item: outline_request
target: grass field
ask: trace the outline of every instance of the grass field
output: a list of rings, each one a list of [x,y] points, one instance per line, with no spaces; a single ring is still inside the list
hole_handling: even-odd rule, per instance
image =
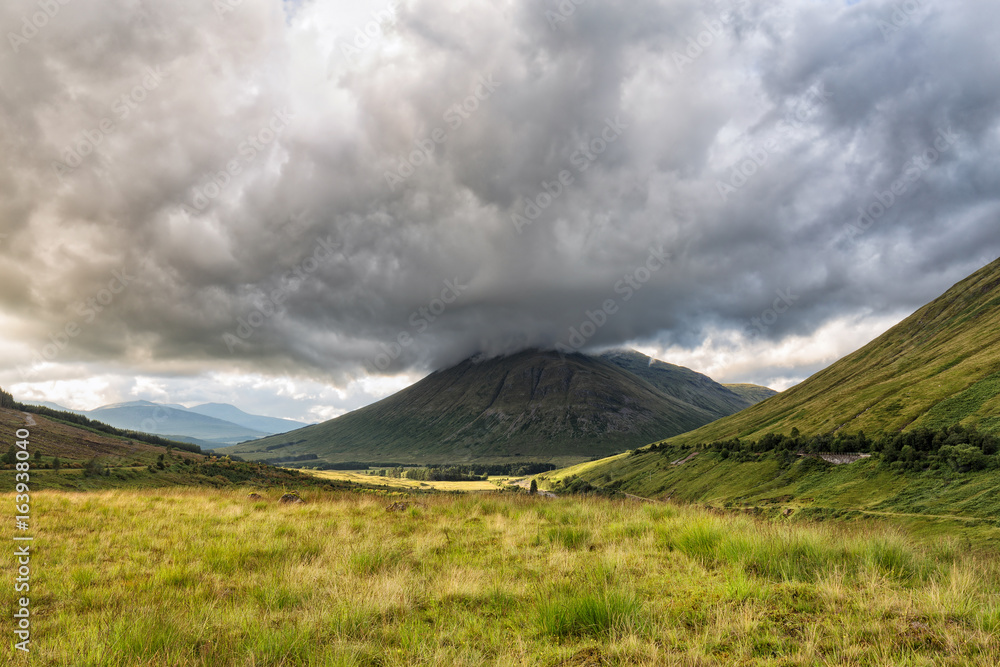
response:
[[[390,499],[370,494],[303,492],[306,504],[278,505],[276,490],[255,501],[234,490],[168,488],[77,493],[50,491],[33,495],[35,537],[32,570],[33,645],[30,663],[4,642],[2,664],[95,666],[270,665],[990,665],[1000,664],[1000,565],[994,551],[974,550],[957,540],[916,541],[898,530],[873,523],[831,524],[789,523],[718,514],[691,507],[575,498],[544,499],[516,493],[419,495],[404,511],[386,511]],[[11,584],[0,595],[7,610],[15,606]]]

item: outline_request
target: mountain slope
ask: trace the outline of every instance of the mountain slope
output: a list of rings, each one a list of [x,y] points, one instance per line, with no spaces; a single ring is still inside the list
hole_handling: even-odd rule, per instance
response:
[[[613,453],[708,423],[719,415],[719,398],[703,398],[690,387],[674,392],[689,395],[690,402],[666,393],[641,377],[605,359],[577,354],[564,357],[554,352],[527,351],[507,357],[465,361],[449,369],[438,371],[388,398],[325,423],[219,450],[249,458],[270,458],[312,453],[329,462],[346,461],[423,463],[509,462],[536,461],[565,463]],[[726,394],[722,386],[712,382],[711,392]]]
[[[246,428],[270,434],[278,434],[304,427],[309,424],[292,420],[249,414],[230,404],[212,403],[207,403],[188,408],[188,411],[227,421]]]
[[[737,383],[733,384],[723,384],[726,388],[747,400],[752,404],[758,403],[777,394],[777,391],[768,387],[747,383]]]
[[[687,368],[654,359],[633,350],[622,350],[603,353],[600,357],[642,378],[666,394],[701,408],[719,418],[733,414],[777,393],[772,389],[755,385],[721,385],[707,376]]]
[[[986,432],[1000,432],[1000,259],[965,279],[868,344],[797,385],[743,411],[669,440],[670,445],[696,445],[735,437],[757,439],[769,432],[789,433],[794,426],[805,436],[843,429],[847,432],[865,431],[869,436],[919,427],[938,428],[958,423],[973,425]]]
[[[96,457],[115,462],[136,461],[146,464],[155,461],[157,455],[166,452],[166,446],[152,444],[134,439],[104,433],[34,413],[28,413],[0,406],[0,428],[13,435],[17,429],[25,428],[29,430],[30,452],[41,451],[45,457],[59,457],[63,462],[80,461]],[[177,455],[201,460],[202,455],[177,449]],[[38,467],[33,460],[32,468]]]

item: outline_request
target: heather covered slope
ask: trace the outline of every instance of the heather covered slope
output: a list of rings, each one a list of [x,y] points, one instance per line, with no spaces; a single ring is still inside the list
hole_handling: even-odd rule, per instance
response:
[[[528,351],[506,357],[468,360],[434,374],[384,400],[321,424],[219,450],[249,458],[315,454],[323,461],[355,461],[421,463],[504,462],[535,461],[566,463],[618,452],[697,427],[746,405],[745,400],[704,376],[672,366],[685,383],[668,394],[666,378],[641,376],[606,359],[578,354],[562,356],[554,352]]]

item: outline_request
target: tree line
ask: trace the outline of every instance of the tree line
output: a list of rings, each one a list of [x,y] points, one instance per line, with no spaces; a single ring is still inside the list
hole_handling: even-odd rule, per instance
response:
[[[871,439],[862,431],[853,434],[843,433],[828,433],[803,437],[795,427],[790,434],[768,433],[756,440],[735,438],[706,444],[702,449],[718,452],[723,459],[732,458],[737,461],[755,460],[765,453],[783,455],[788,458],[798,455],[865,453],[880,459],[881,465],[897,470],[930,470],[949,469],[960,472],[1000,468],[1000,438],[994,435],[980,432],[974,427],[958,424],[938,429],[919,428],[910,431],[886,434]],[[676,452],[676,449],[662,443],[635,452],[651,451]]]

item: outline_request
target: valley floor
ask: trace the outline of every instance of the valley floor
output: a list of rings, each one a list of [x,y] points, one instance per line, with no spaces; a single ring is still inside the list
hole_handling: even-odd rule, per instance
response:
[[[1000,664],[1000,565],[994,551],[969,549],[957,540],[916,541],[899,530],[872,523],[791,523],[715,513],[692,507],[590,498],[544,498],[512,493],[380,497],[368,494],[303,491],[304,504],[278,505],[278,490],[251,501],[245,491],[173,488],[72,493],[46,490],[33,496],[35,535],[31,585],[33,628],[30,662],[4,641],[3,664],[99,666],[214,665],[990,665]],[[5,609],[16,606],[12,585],[0,593]]]

